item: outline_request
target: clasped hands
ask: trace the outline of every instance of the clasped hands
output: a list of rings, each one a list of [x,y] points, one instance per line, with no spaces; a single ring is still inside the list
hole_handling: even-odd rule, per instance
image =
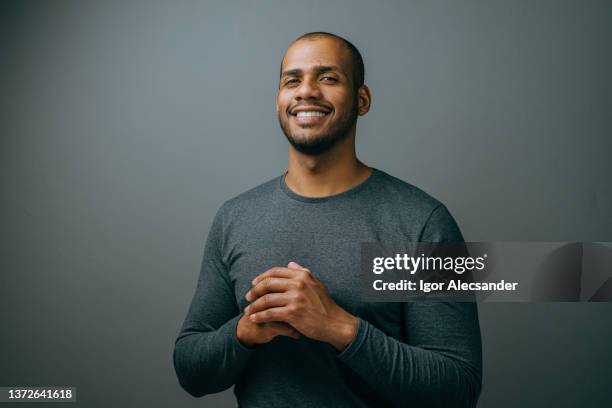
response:
[[[237,338],[245,345],[249,347],[268,342],[279,335],[297,338],[302,335],[315,340],[329,343],[340,352],[352,341],[356,334],[358,319],[335,303],[322,283],[314,277],[310,271],[294,262],[290,262],[286,267],[274,267],[256,277],[252,282],[252,287],[245,296],[250,303],[237,325]]]

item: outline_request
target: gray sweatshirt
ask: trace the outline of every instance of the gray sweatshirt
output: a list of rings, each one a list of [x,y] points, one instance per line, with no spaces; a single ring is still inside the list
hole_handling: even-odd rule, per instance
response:
[[[314,198],[300,196],[286,186],[283,174],[224,203],[216,214],[205,245],[202,265],[195,294],[175,344],[174,364],[180,385],[194,397],[222,391],[233,386],[240,407],[370,407],[475,406],[481,387],[481,342],[476,303],[386,302],[368,303],[360,299],[360,242],[391,242],[414,241],[436,242],[463,241],[462,233],[445,206],[421,190],[376,168],[370,178],[353,188],[333,196]],[[249,349],[239,342],[236,333],[237,323],[248,303],[244,297],[254,277],[274,266],[286,266],[291,260],[306,267],[323,283],[337,304],[359,318],[356,338],[340,353],[329,344],[302,337],[298,340],[280,336],[265,344]]]

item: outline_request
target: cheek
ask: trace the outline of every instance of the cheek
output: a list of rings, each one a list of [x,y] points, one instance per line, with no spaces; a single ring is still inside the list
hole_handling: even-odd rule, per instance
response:
[[[286,92],[280,92],[277,97],[276,99],[276,103],[281,111],[285,111],[288,107],[289,106],[292,99],[292,96]]]
[[[351,94],[339,93],[334,95],[330,95],[329,101],[333,104],[336,112],[344,114],[350,110],[354,102],[353,98]]]

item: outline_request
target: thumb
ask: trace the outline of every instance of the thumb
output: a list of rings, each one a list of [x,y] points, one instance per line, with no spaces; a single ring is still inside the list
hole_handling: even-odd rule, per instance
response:
[[[276,334],[276,335],[280,335],[294,338],[295,339],[299,339],[300,333],[294,328],[290,325],[286,323],[280,322],[271,322],[267,324],[269,324],[272,329]]]

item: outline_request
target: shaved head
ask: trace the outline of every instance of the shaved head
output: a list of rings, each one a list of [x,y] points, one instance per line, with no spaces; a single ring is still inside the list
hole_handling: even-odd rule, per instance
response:
[[[349,41],[335,34],[326,32],[311,32],[302,35],[291,42],[288,49],[297,42],[303,40],[312,40],[312,41],[323,38],[333,39],[334,40],[339,41],[348,52],[350,57],[350,70],[352,77],[353,86],[355,90],[359,89],[364,83],[365,75],[365,70],[362,57],[358,49]],[[280,72],[282,72],[284,60],[281,63]]]

